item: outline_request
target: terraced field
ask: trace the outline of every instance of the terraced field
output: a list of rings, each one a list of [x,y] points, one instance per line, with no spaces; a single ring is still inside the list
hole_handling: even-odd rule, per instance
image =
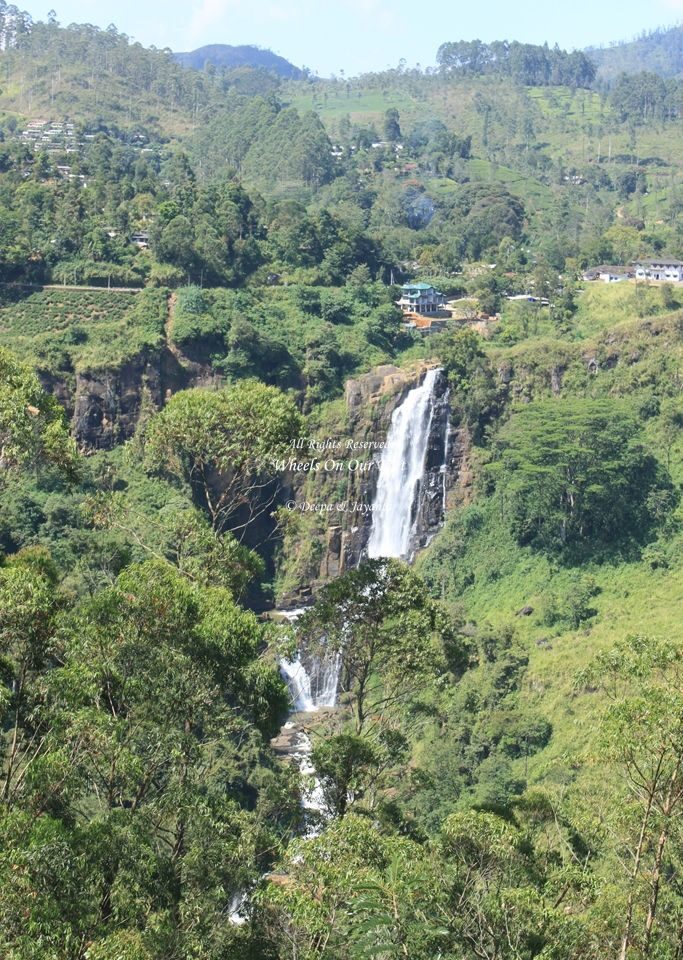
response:
[[[0,289],[0,345],[7,347],[20,356],[37,360],[45,369],[57,371],[76,370],[95,365],[101,367],[120,362],[147,346],[156,346],[163,336],[167,297],[166,290],[149,290],[139,292],[43,288],[13,286]]]

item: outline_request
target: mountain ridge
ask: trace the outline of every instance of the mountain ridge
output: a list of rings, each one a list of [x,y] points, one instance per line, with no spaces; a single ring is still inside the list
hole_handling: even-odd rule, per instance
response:
[[[304,71],[273,51],[251,44],[246,45],[208,44],[187,52],[174,52],[173,56],[176,62],[185,67],[202,70],[207,62],[217,67],[232,69],[246,67],[268,70],[285,79],[301,79],[304,75]]]
[[[632,73],[645,71],[657,74],[665,79],[670,79],[683,73],[683,22],[671,26],[655,28],[630,40],[613,43],[606,47],[588,47],[583,50],[597,66],[599,79],[610,81],[616,78],[621,72]]]

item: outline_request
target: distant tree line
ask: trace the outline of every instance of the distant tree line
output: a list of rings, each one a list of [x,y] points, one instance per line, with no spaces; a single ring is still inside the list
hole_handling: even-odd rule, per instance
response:
[[[590,87],[596,76],[596,65],[581,51],[568,52],[556,46],[526,44],[517,42],[499,41],[487,44],[479,40],[449,42],[442,44],[437,53],[437,63],[442,73],[459,74],[468,76],[497,75],[508,77],[523,85],[566,86],[574,88]]]
[[[676,119],[680,115],[683,104],[683,86],[679,80],[666,80],[654,73],[643,71],[637,74],[629,74],[623,73],[618,77],[611,94],[612,105],[622,121],[645,123],[651,120],[663,121]]]

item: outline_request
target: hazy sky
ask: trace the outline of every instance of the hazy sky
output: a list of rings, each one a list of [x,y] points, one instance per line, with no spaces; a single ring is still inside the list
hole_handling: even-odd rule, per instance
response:
[[[437,48],[444,41],[462,39],[503,39],[555,44],[568,48],[605,44],[619,39],[630,39],[644,30],[679,22],[683,17],[683,0],[593,0],[573,0],[569,2],[530,0],[385,0],[141,0],[118,0],[114,3],[89,0],[55,0],[54,6],[60,23],[89,22],[105,28],[110,22],[141,43],[183,51],[210,43],[255,44],[270,48],[300,66],[307,66],[324,76],[344,70],[348,74],[395,65],[402,57],[410,64],[433,65]],[[50,7],[49,0],[15,0],[18,7],[28,10],[35,19],[45,19]]]

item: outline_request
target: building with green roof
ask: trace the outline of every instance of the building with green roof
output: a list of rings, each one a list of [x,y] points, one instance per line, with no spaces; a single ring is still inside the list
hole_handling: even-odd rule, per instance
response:
[[[446,304],[446,297],[429,283],[417,282],[403,284],[401,290],[401,297],[397,304],[404,313],[414,313],[426,315],[440,312]]]

